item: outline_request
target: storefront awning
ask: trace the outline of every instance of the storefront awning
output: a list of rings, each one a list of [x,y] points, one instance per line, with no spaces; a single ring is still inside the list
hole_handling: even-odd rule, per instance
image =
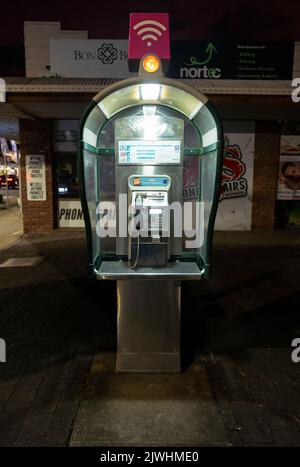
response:
[[[58,77],[46,78],[5,78],[6,84],[6,89],[8,93],[97,93],[106,87],[120,80],[116,79],[100,78],[62,78]],[[178,80],[185,82],[199,91],[205,94],[224,95],[267,95],[284,96],[291,95],[292,88],[291,81],[251,80],[203,80]]]

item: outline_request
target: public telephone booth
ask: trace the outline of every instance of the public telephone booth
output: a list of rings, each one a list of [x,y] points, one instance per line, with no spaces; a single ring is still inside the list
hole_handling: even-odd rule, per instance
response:
[[[113,280],[117,282],[118,332],[117,370],[139,372],[180,372],[180,335],[181,281],[208,278],[210,273],[212,236],[218,203],[223,151],[223,136],[221,122],[208,98],[180,81],[163,78],[159,57],[146,56],[141,60],[139,76],[116,83],[95,96],[82,118],[79,137],[79,170],[81,185],[81,199],[85,220],[90,274],[98,280]],[[186,199],[184,187],[188,178],[192,178],[193,196]],[[151,59],[157,60],[158,66],[156,72],[148,72],[147,65]]]

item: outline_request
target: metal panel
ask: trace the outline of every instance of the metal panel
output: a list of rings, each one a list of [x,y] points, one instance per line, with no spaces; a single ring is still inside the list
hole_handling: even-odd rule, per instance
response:
[[[126,372],[180,372],[180,309],[181,287],[180,282],[174,281],[153,281],[117,281],[118,312],[118,338],[117,371]]]

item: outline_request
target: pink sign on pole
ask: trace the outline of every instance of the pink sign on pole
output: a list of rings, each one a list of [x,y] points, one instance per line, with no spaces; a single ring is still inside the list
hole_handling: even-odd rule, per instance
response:
[[[128,60],[140,60],[145,55],[151,53],[158,55],[161,60],[170,60],[170,50],[169,27],[169,13],[131,13],[130,16],[129,41]]]

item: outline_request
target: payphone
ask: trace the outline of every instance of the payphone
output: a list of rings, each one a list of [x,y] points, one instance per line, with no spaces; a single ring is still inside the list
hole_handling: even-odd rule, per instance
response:
[[[209,277],[212,237],[221,177],[223,138],[221,122],[212,105],[204,95],[179,80],[173,80],[163,77],[161,65],[156,72],[146,73],[142,59],[138,77],[116,83],[100,92],[94,99],[82,117],[79,134],[79,173],[81,185],[81,198],[86,228],[90,275],[100,280],[115,280],[117,292],[117,316],[118,334],[117,371],[134,372],[180,372],[180,340],[181,282]]]
[[[171,181],[170,177],[166,175],[162,176],[139,176],[133,175],[129,177],[128,184],[129,191],[128,196],[128,211],[130,215],[129,221],[128,256],[130,267],[134,268],[139,265],[150,266],[165,266],[170,256],[169,236],[167,227],[164,222],[166,215],[166,211],[170,204],[169,194]]]

